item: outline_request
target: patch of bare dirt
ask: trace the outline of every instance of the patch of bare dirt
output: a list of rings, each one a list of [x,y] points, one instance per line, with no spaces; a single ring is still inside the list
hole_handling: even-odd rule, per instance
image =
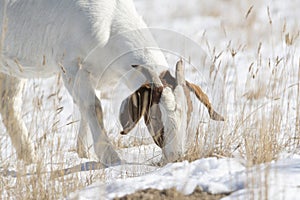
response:
[[[174,188],[161,190],[153,189],[147,189],[138,191],[132,194],[127,195],[119,198],[114,198],[114,200],[165,200],[218,200],[222,198],[223,197],[227,196],[227,194],[217,194],[217,195],[206,193],[208,192],[203,192],[198,186],[193,193],[189,195],[185,195],[179,192]]]

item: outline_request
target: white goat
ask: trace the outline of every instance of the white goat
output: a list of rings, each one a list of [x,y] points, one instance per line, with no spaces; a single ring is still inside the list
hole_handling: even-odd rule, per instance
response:
[[[112,86],[125,74],[132,71],[132,78],[126,82],[137,89],[141,85],[134,77],[142,73],[148,80],[146,87],[149,95],[155,94],[157,98],[153,105],[152,100],[139,102],[146,105],[149,117],[146,124],[153,126],[162,125],[164,130],[162,134],[161,129],[149,129],[154,137],[156,132],[161,132],[153,138],[162,148],[172,142],[174,136],[180,138],[181,121],[183,118],[182,113],[186,112],[185,102],[181,101],[185,84],[174,84],[174,80],[164,82],[164,79],[172,77],[167,71],[167,63],[163,54],[157,47],[143,20],[139,17],[131,0],[0,0],[0,71],[6,75],[0,75],[1,112],[3,121],[15,147],[18,157],[30,163],[35,158],[33,145],[28,138],[28,133],[18,111],[21,78],[48,77],[58,73],[62,74],[64,84],[79,108],[81,115],[80,129],[77,142],[79,155],[85,157],[87,149],[82,142],[86,139],[87,127],[91,130],[95,152],[101,162],[108,165],[120,163],[121,160],[109,141],[103,123],[103,115],[100,101],[95,94],[95,89],[99,90]],[[188,88],[196,94],[202,102],[206,103],[212,118],[223,120],[211,107],[207,98],[198,86],[188,83]],[[123,133],[128,133],[142,115],[130,112],[120,119],[125,129]],[[132,98],[127,98],[123,103],[123,108],[120,116],[124,116],[126,108],[133,103],[138,109],[146,106],[136,105]],[[171,160],[176,158],[176,148],[173,144],[172,148],[165,148],[166,157]],[[149,119],[154,116],[159,119],[150,123]],[[155,108],[154,104],[160,106],[159,114]],[[131,67],[135,64],[136,71]]]

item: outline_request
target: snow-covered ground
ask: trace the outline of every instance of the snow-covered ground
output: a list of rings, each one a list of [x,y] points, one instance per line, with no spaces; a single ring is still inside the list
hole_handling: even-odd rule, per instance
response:
[[[71,199],[107,199],[132,193],[138,190],[149,188],[165,189],[174,187],[185,194],[191,194],[196,186],[200,186],[203,190],[214,194],[221,193],[231,193],[223,199],[296,199],[300,193],[300,160],[299,147],[291,142],[299,137],[299,124],[296,120],[300,102],[297,96],[297,84],[299,84],[299,53],[300,1],[294,0],[253,1],[226,0],[191,0],[185,1],[175,0],[135,0],[137,9],[152,30],[159,44],[163,47],[170,66],[174,66],[179,57],[183,57],[192,64],[186,64],[187,78],[201,85],[218,111],[226,116],[227,121],[223,123],[210,121],[206,111],[202,106],[197,105],[193,117],[194,129],[200,129],[201,157],[214,156],[200,159],[190,162],[170,163],[162,167],[154,165],[160,158],[161,151],[153,142],[142,123],[128,136],[119,136],[120,127],[116,115],[120,102],[103,100],[105,114],[105,125],[114,144],[119,147],[118,151],[125,160],[139,164],[126,165],[75,173],[79,181],[86,183],[97,181],[83,189],[66,195]],[[93,160],[79,159],[75,151],[79,115],[77,109],[61,84],[55,77],[47,80],[31,80],[24,90],[24,104],[23,113],[42,163],[41,166],[25,166],[25,171],[33,171],[42,166],[44,172],[70,167]],[[13,172],[19,171],[20,163],[16,160],[16,156],[4,127],[1,127],[0,138],[0,170],[10,170],[11,176],[4,176],[0,179],[6,186],[0,186],[0,190],[2,198],[15,197],[9,191],[17,181]],[[273,152],[278,160],[259,165],[251,161],[270,156]],[[255,139],[262,133],[266,136],[265,140],[271,140],[270,146],[257,144]],[[264,127],[264,121],[278,120],[278,127]],[[52,184],[59,188],[67,186],[59,180]],[[266,130],[277,134],[269,138]],[[119,95],[118,91],[113,90],[110,96]],[[207,154],[212,149],[222,149]]]
[[[227,85],[226,91],[221,91],[225,96],[227,104],[222,110],[223,103],[215,99],[220,91],[220,87],[211,88],[198,78],[200,83],[206,90],[219,110],[225,112],[229,122],[236,120],[241,110],[236,109],[232,104],[246,105],[247,99],[256,99],[251,102],[257,106],[270,103],[272,99],[279,98],[280,115],[287,120],[281,131],[285,136],[297,133],[294,128],[296,112],[289,114],[285,106],[288,102],[296,109],[299,102],[293,94],[295,90],[284,93],[287,87],[300,82],[297,74],[299,54],[297,38],[299,33],[299,15],[296,9],[300,7],[300,1],[237,1],[233,0],[227,1],[216,0],[210,1],[193,0],[185,1],[162,1],[156,0],[152,1],[136,0],[137,9],[151,27],[167,29],[183,34],[200,45],[202,52],[193,52],[186,49],[188,45],[182,47],[183,56],[190,56],[193,61],[198,54],[203,60],[203,51],[209,58],[218,57],[220,76],[218,80]],[[174,187],[185,194],[191,194],[197,185],[204,190],[214,194],[221,193],[231,193],[226,199],[297,199],[300,194],[300,158],[297,151],[292,150],[292,154],[281,153],[278,160],[263,164],[246,167],[244,159],[233,153],[234,158],[203,158],[190,163],[186,162],[172,163],[141,176],[111,180],[105,182],[99,181],[78,192],[72,194],[69,198],[92,199],[102,197],[107,199],[132,193],[136,191],[148,188],[165,189]],[[159,41],[167,43],[168,49],[176,48],[176,44],[180,43],[181,39],[176,40],[170,35]],[[279,74],[286,76],[288,80],[282,80],[272,76],[272,70],[282,70]],[[272,91],[269,87],[271,81],[280,83],[273,87],[277,91]],[[207,83],[208,76],[204,71],[208,69],[199,68]],[[295,43],[289,46],[287,41],[295,36]],[[261,113],[253,116],[252,120],[261,120]],[[194,73],[190,71],[188,78],[195,80]],[[228,129],[234,128],[235,123],[229,123]],[[172,56],[167,55],[168,60],[173,63]],[[252,134],[260,128],[254,126]],[[280,65],[281,57],[284,64]],[[211,133],[211,138],[216,134]],[[130,165],[125,168],[130,170]],[[275,64],[276,58],[279,63]],[[110,173],[111,169],[105,172]]]
[[[186,161],[179,163],[175,163],[169,164],[159,169],[142,176],[131,178],[112,180],[108,182],[98,182],[87,187],[79,192],[71,194],[69,199],[111,199],[135,192],[135,191],[149,188],[160,189],[176,188],[179,191],[187,195],[192,193],[197,186],[213,194],[224,193],[232,193],[223,200],[250,199],[273,199],[271,200],[288,199],[293,200],[299,198],[300,190],[300,156],[291,158],[278,160],[279,161],[257,166],[247,169],[234,159],[230,159],[226,158],[222,159],[210,158],[201,159],[190,163]]]

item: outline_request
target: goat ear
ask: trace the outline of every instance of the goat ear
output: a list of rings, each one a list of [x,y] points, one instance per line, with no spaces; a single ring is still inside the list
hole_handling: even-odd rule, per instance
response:
[[[208,97],[202,90],[199,86],[194,84],[187,81],[186,80],[186,84],[190,91],[194,93],[195,93],[196,97],[200,100],[200,102],[204,104],[208,110],[209,114],[211,119],[218,121],[224,121],[224,117],[217,113],[213,108],[210,102]]]
[[[164,144],[163,133],[164,135],[164,127],[162,119],[162,114],[160,108],[158,104],[152,104],[147,111],[144,116],[144,121],[146,125],[148,130],[152,137],[154,141],[158,146],[162,148]]]
[[[123,130],[122,132],[121,130],[121,134],[126,134],[130,132],[136,125],[141,118],[143,116],[144,116],[148,109],[149,108],[150,98],[151,87],[150,84],[144,84],[137,90],[132,94],[124,100],[122,102],[119,113],[119,119],[121,123]]]

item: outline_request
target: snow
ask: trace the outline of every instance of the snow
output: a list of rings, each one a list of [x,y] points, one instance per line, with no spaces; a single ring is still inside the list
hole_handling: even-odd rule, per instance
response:
[[[272,77],[273,70],[277,70],[272,63],[268,66],[270,59],[276,60],[276,56],[292,59],[285,60],[283,66],[288,66],[291,71],[298,69],[291,66],[298,66],[299,51],[295,48],[286,46],[285,42],[279,43],[275,42],[283,36],[275,34],[276,31],[283,35],[282,28],[286,23],[286,32],[294,33],[298,31],[299,23],[297,9],[292,9],[300,6],[298,1],[287,1],[283,2],[278,0],[270,1],[251,2],[237,1],[201,1],[197,0],[183,1],[163,1],[156,0],[149,2],[142,0],[135,1],[138,10],[150,27],[167,29],[184,34],[201,45],[202,53],[210,57],[222,52],[218,60],[222,61],[220,72],[228,67],[226,79],[219,77],[218,81],[229,86],[225,93],[227,101],[227,115],[230,127],[235,125],[230,123],[239,115],[235,113],[233,104],[245,105],[245,98],[234,98],[234,96],[245,96],[258,95],[257,106],[266,104],[265,109],[276,103],[262,98],[258,93],[267,94],[269,99],[281,96],[280,104],[281,106],[280,113],[289,121],[295,120],[292,113],[287,114],[284,110],[287,104],[291,104],[295,107],[296,101],[289,101],[292,97],[282,93],[286,86],[297,82],[297,72],[293,73],[283,70],[282,73],[289,74],[290,79],[281,86],[276,83],[277,79]],[[144,175],[131,178],[115,179],[103,182],[100,181],[70,195],[70,198],[89,199],[99,198],[110,199],[132,193],[136,191],[148,188],[165,189],[174,187],[185,194],[191,194],[197,186],[212,194],[231,193],[225,199],[297,199],[300,194],[300,157],[296,154],[282,156],[279,160],[246,168],[246,162],[237,155],[233,158],[222,158],[218,159],[213,157],[200,159],[190,163],[186,161],[178,163],[171,163],[161,168],[157,167]],[[208,88],[211,82],[199,78],[199,74],[188,73],[188,78],[198,81],[205,88],[212,99],[214,104],[219,105],[215,97],[219,91],[218,88],[213,91]],[[158,36],[160,42],[166,42],[168,49],[177,49],[183,39],[178,39],[174,44],[174,32],[168,32],[167,36]],[[261,120],[264,116],[257,114],[252,115],[250,106],[246,111],[253,121]],[[190,55],[195,60],[194,50],[183,49],[180,54],[184,56]],[[239,51],[233,60],[230,52],[223,52],[224,48]],[[274,81],[276,91],[269,91],[267,80]],[[290,125],[286,123],[285,136],[280,135],[279,139],[293,133],[293,129],[287,129]],[[167,57],[171,64],[175,62],[173,57],[167,51]],[[201,69],[200,77],[208,78],[205,69]],[[245,15],[252,5],[253,9],[246,20]],[[261,41],[261,52],[257,52],[259,41]],[[235,95],[229,88],[238,88]],[[211,142],[216,135],[211,133]],[[247,72],[250,65],[253,65],[249,73]],[[270,16],[273,24],[268,24]],[[185,48],[189,47],[185,39]],[[211,47],[216,47],[213,53]],[[252,78],[253,74],[256,78]]]
[[[189,163],[186,161],[178,163],[171,163],[161,168],[143,175],[132,178],[119,179],[107,181],[106,183],[100,182],[91,185],[84,189],[69,196],[70,199],[112,199],[115,197],[121,197],[139,190],[150,188],[161,189],[175,188],[183,193],[187,195],[192,193],[197,186],[213,194],[232,193],[222,200],[251,199],[284,199],[289,200],[297,199],[300,193],[300,157],[295,156],[294,158],[283,159],[276,162],[259,165],[248,169],[234,159],[226,158],[219,159],[215,158],[208,158],[202,159]]]
[[[236,191],[229,196],[223,199],[227,200],[232,199],[243,199],[247,198],[256,199],[295,199],[299,198],[300,190],[299,186],[300,170],[300,160],[298,155],[296,158],[283,159],[278,161],[251,168],[251,169],[239,175],[239,178],[244,179],[242,180],[250,186],[246,187],[240,188],[240,190]],[[248,179],[248,183],[246,182]]]
[[[120,126],[116,114],[119,108],[120,99],[112,101],[102,100],[105,116],[104,123],[113,143],[118,145],[118,154],[130,164],[83,172],[76,172],[77,176],[83,179],[92,174],[100,174],[99,180],[83,189],[70,194],[67,199],[110,199],[132,193],[138,190],[149,188],[165,189],[174,187],[185,194],[191,194],[197,186],[212,194],[231,193],[225,199],[297,199],[300,194],[300,156],[299,147],[292,148],[284,145],[298,134],[295,129],[297,106],[295,84],[299,83],[298,70],[300,53],[299,39],[295,38],[295,44],[289,47],[284,41],[286,34],[296,36],[299,31],[299,13],[300,1],[292,0],[283,1],[277,0],[251,1],[229,0],[191,0],[187,1],[173,0],[135,0],[136,8],[150,27],[155,27],[154,32],[159,44],[169,51],[165,52],[170,66],[174,66],[180,56],[186,58],[191,57],[192,64],[186,66],[188,80],[198,83],[208,95],[218,111],[226,116],[227,120],[226,124],[209,121],[207,113],[201,106],[197,105],[195,110],[202,114],[191,117],[196,126],[200,120],[203,133],[210,127],[210,132],[200,137],[204,151],[226,143],[215,143],[220,136],[225,142],[228,138],[232,151],[231,158],[208,157],[189,162],[170,163],[162,167],[154,165],[160,160],[161,151],[155,144],[142,123],[126,136],[119,136]],[[63,87],[56,93],[61,84],[56,85],[56,78],[44,80],[32,80],[25,89],[24,116],[30,131],[30,136],[34,140],[46,171],[66,168],[93,160],[79,159],[74,150],[76,145],[76,136],[79,125],[77,121],[80,117],[77,109]],[[277,139],[284,147],[277,161],[247,167],[247,162],[243,146],[235,150],[247,136],[252,137],[259,132],[257,125],[263,119],[275,120],[269,112],[275,106],[285,122],[279,126]],[[0,172],[5,165],[13,172],[17,169],[18,163],[8,136],[2,131],[0,141],[1,159]],[[209,65],[216,56],[217,71],[211,78]],[[239,130],[240,122],[246,119],[253,120],[245,130]],[[45,102],[39,109],[35,108],[36,101]],[[249,100],[245,97],[258,94],[258,99]],[[253,8],[246,21],[245,15],[252,5]],[[272,25],[269,25],[268,8],[272,19]],[[63,106],[63,111],[58,113],[56,108]],[[237,53],[233,58],[231,53],[234,49]],[[261,109],[260,113],[252,113],[256,109]],[[111,96],[117,96],[119,91],[115,91]],[[39,95],[32,101],[32,97],[35,93]],[[277,64],[276,59],[285,58]],[[273,76],[275,70],[280,77]],[[252,104],[244,108],[245,102]],[[274,85],[274,91],[267,86]],[[258,53],[259,42],[262,47]],[[49,97],[53,92],[57,95]],[[72,120],[76,123],[68,125]],[[238,134],[234,138],[231,134]]]

